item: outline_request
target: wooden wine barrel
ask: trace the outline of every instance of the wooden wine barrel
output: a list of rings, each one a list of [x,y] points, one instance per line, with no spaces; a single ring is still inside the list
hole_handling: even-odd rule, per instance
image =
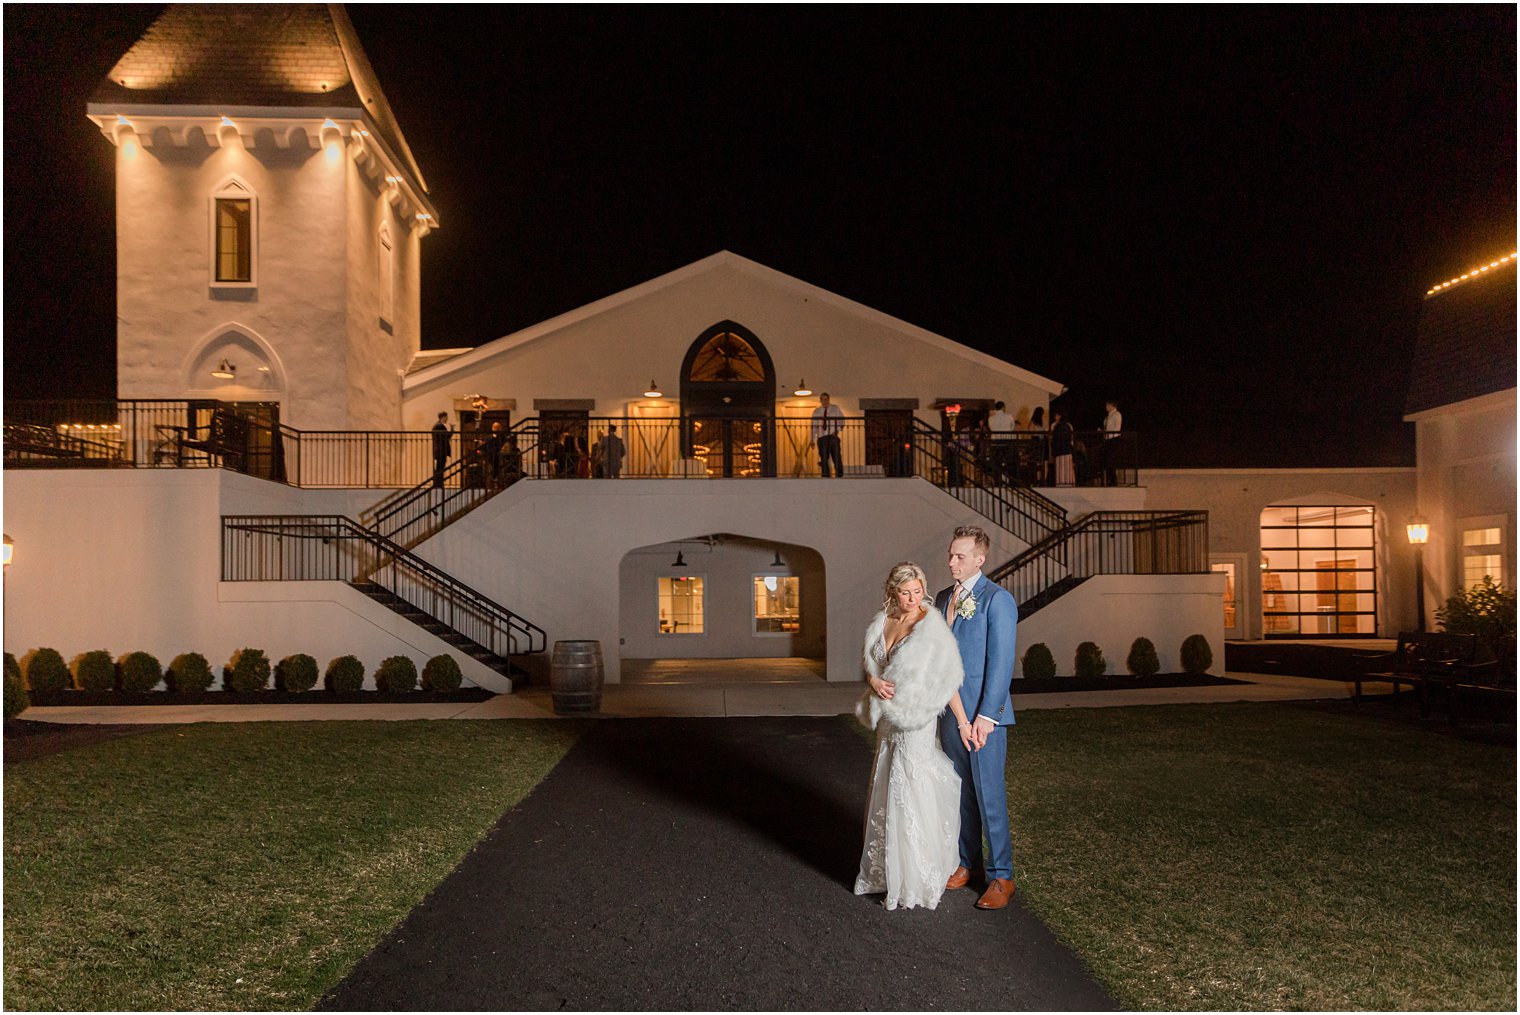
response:
[[[603,659],[599,641],[555,641],[551,659],[550,681],[554,711],[558,714],[596,713],[600,711],[604,677]]]

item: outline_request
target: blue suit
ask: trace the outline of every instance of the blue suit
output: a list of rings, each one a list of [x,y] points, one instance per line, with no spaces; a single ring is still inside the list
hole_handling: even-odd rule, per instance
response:
[[[1015,722],[1010,692],[1014,666],[1018,609],[1012,594],[981,575],[968,592],[977,605],[971,618],[954,615],[951,627],[961,652],[965,675],[959,694],[969,721],[979,714],[998,722],[981,751],[969,752],[962,744],[953,714],[947,709],[940,719],[941,745],[961,778],[961,820],[959,850],[961,865],[973,871],[982,866],[982,840],[984,833],[990,850],[985,868],[987,878],[1012,879],[1011,831],[1007,808],[1006,774],[1007,727]],[[954,586],[938,593],[934,604],[943,616]]]

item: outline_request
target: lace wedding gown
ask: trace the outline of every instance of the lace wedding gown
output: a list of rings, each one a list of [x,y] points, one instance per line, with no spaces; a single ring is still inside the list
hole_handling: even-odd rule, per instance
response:
[[[884,719],[878,726],[878,738],[866,816],[864,844],[854,894],[885,893],[884,905],[888,909],[916,907],[935,908],[958,861],[960,780],[939,742],[936,722],[912,731],[899,730]],[[880,640],[872,650],[884,665],[889,655]]]

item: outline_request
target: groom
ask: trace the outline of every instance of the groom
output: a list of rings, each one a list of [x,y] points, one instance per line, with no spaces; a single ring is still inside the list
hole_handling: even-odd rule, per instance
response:
[[[982,840],[984,832],[990,849],[985,871],[987,887],[975,906],[989,910],[1005,908],[1015,892],[1005,776],[1007,726],[1015,723],[1010,691],[1014,662],[1018,611],[1013,595],[980,573],[991,543],[981,528],[964,526],[955,530],[948,552],[948,567],[955,584],[937,595],[934,603],[950,624],[962,657],[965,675],[959,692],[968,718],[974,716],[970,733],[971,749],[964,744],[953,715],[948,709],[940,716],[940,739],[961,780],[960,864],[947,881],[947,891],[965,887],[982,866]]]

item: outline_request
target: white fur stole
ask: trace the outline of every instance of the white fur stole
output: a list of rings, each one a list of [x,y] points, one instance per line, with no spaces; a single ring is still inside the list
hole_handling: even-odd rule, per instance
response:
[[[868,627],[865,638],[863,662],[867,674],[895,684],[894,696],[888,700],[881,699],[869,687],[856,707],[856,716],[867,728],[875,729],[881,720],[900,730],[915,730],[936,719],[944,710],[963,681],[963,667],[958,645],[947,623],[931,605],[909,634],[893,648],[893,653],[883,668],[874,650],[882,636],[887,616],[885,611],[879,612]]]

